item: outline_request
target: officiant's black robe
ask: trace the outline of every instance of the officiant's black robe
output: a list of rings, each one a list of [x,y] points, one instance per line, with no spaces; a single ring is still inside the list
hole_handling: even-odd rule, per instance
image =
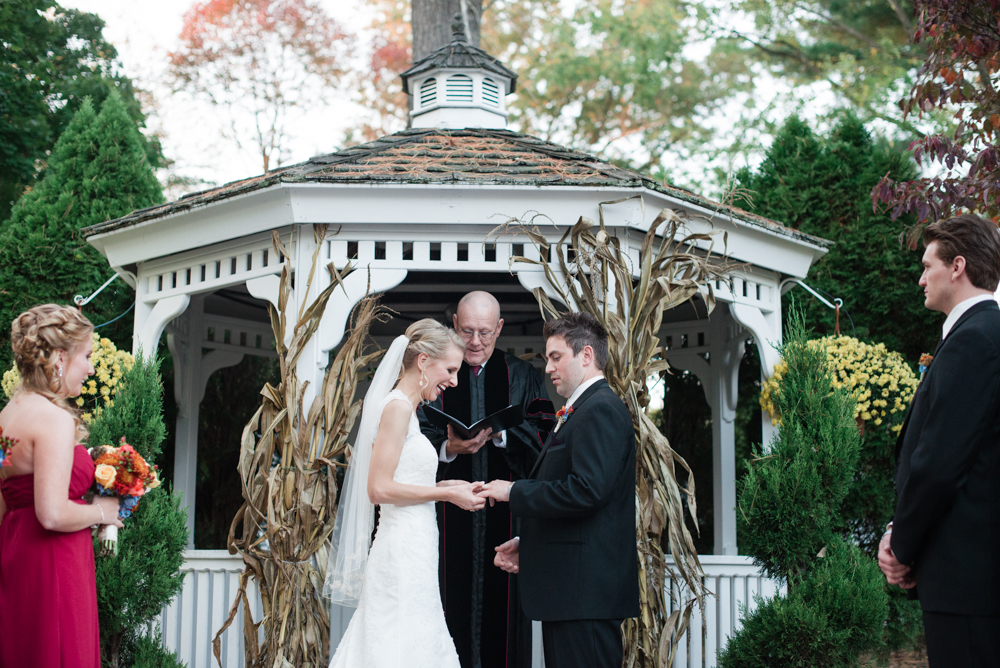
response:
[[[530,621],[523,614],[517,598],[516,576],[509,575],[493,565],[494,548],[516,535],[508,504],[500,504],[472,513],[445,502],[437,506],[440,537],[440,579],[446,618],[463,668],[526,668],[530,666]],[[534,464],[553,421],[553,406],[548,397],[542,375],[530,363],[496,349],[477,377],[468,364],[463,361],[457,387],[447,389],[433,405],[469,425],[512,404],[520,404],[526,419],[522,424],[506,431],[506,448],[499,448],[491,440],[475,454],[458,456],[453,462],[440,464],[438,478],[472,481],[514,480],[526,477]],[[447,435],[429,423],[419,411],[421,429],[439,451]]]

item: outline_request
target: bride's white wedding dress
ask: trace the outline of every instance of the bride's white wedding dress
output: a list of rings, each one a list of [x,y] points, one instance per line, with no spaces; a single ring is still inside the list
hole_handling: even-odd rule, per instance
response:
[[[369,553],[363,586],[358,606],[330,664],[331,668],[459,668],[459,662],[453,641],[446,626],[440,595],[438,573],[439,547],[435,503],[430,502],[406,506],[381,505],[377,531]],[[398,483],[435,487],[438,457],[430,442],[420,431],[416,414],[411,414],[409,426],[393,479]],[[409,401],[400,390],[392,390],[382,402],[380,412],[393,400]]]

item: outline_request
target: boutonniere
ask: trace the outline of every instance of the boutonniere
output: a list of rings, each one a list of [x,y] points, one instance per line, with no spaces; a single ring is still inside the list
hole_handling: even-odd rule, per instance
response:
[[[571,416],[574,411],[572,406],[567,407],[563,406],[565,407],[559,409],[556,414],[557,422],[553,432],[557,432],[560,428],[567,420]]]
[[[933,361],[934,357],[930,354],[925,353],[920,356],[918,370],[920,374],[920,380],[923,380],[924,375],[931,365]]]

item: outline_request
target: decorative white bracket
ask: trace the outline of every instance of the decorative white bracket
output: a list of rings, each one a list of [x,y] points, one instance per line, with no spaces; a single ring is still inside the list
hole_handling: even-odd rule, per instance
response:
[[[516,274],[519,281],[523,287],[529,291],[532,291],[537,288],[541,288],[546,296],[555,303],[564,305],[574,310],[579,310],[578,304],[563,304],[562,298],[548,279],[544,271],[540,270],[535,271],[533,270],[521,269]],[[570,295],[570,291],[564,286],[560,286],[565,294]]]
[[[149,314],[138,338],[133,345],[133,354],[137,355],[141,352],[145,357],[155,356],[160,337],[168,323],[186,310],[190,302],[190,297],[185,294],[165,298],[158,301]]]
[[[247,280],[245,284],[250,294],[255,298],[270,302],[277,309],[278,305],[280,290],[280,278],[276,275],[272,274]]]
[[[780,361],[779,351],[776,346],[780,341],[767,321],[759,308],[737,303],[731,303],[730,310],[733,318],[750,332],[755,339],[761,360],[762,372],[766,380],[771,378],[774,368]]]
[[[370,285],[368,267],[360,267],[348,275],[343,281],[343,288],[338,286],[331,296],[320,324],[318,332],[321,351],[325,353],[335,348],[342,341],[350,314],[357,303],[368,294],[375,294],[387,291],[397,286],[406,278],[408,271],[404,269],[370,269]]]

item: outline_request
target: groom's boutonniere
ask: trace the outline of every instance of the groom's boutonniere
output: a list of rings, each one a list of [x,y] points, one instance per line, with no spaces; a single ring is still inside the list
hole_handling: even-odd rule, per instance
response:
[[[565,407],[559,409],[556,414],[557,420],[553,433],[557,432],[560,428],[572,414],[574,410],[572,406],[567,407],[563,406]]]
[[[924,375],[931,365],[933,361],[934,357],[930,354],[925,353],[920,356],[918,370],[920,374],[920,380],[923,380]]]

